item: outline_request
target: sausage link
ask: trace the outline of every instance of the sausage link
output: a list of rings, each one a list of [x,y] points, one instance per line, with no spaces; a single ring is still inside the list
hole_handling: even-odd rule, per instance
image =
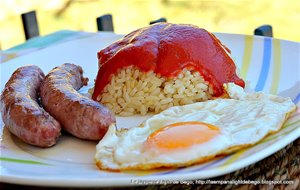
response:
[[[18,68],[12,75],[6,84],[1,96],[1,113],[4,124],[9,130],[13,134],[25,142],[29,144],[41,147],[49,147],[55,144],[60,135],[61,127],[59,123],[41,107],[38,105],[38,94],[39,88],[44,77],[43,71],[39,67],[31,65],[33,66],[26,66]]]
[[[101,140],[107,130],[109,125],[115,121],[115,116],[109,109],[97,102],[89,98],[84,96],[77,92],[83,85],[87,85],[88,79],[83,77],[83,71],[81,67],[70,63],[66,63],[51,70],[44,80],[40,88],[40,93],[42,104],[47,111],[60,122],[64,130],[81,139],[96,140]]]

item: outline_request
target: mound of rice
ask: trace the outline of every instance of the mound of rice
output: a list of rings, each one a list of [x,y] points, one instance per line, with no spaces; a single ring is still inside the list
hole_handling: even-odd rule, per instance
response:
[[[105,86],[104,90],[97,98],[97,100],[109,108],[116,114],[122,116],[128,116],[138,114],[144,115],[150,112],[158,113],[168,108],[173,106],[190,104],[195,102],[204,101],[210,99],[212,95],[212,90],[209,85],[198,72],[192,72],[185,69],[176,78],[168,79],[161,77],[153,72],[144,73],[133,67],[127,67],[127,68],[119,70],[112,78],[109,84]]]

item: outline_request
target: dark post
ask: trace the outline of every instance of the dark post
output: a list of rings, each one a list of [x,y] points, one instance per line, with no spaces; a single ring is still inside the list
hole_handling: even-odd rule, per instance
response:
[[[254,34],[255,35],[264,36],[273,37],[273,35],[272,26],[270,25],[263,25],[255,29]]]
[[[111,14],[108,14],[101,16],[96,19],[97,25],[98,32],[99,31],[112,31],[112,32],[114,31],[113,24],[112,16]]]
[[[36,13],[35,11],[29,11],[31,12],[24,13],[21,15],[22,19],[23,26],[26,40],[27,40],[33,37],[39,36],[39,31],[38,24],[37,20]]]
[[[150,25],[161,22],[167,22],[167,19],[165,18],[162,18],[152,21],[149,23]]]

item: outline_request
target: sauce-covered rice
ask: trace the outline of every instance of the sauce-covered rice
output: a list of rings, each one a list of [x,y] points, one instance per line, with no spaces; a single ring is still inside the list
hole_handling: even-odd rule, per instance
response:
[[[106,85],[102,93],[98,95],[97,100],[106,106],[119,116],[128,116],[136,114],[144,115],[150,112],[158,113],[172,106],[183,105],[210,99],[213,93],[212,89],[198,72],[192,72],[186,69],[183,70],[176,78],[168,79],[160,76],[151,71],[147,73],[142,72],[135,68],[131,67],[119,70],[111,79],[109,84]]]

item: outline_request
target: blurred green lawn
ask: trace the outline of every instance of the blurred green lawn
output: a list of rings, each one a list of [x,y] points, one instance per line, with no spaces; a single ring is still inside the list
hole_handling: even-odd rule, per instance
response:
[[[91,32],[96,32],[96,17],[110,12],[113,16],[115,32],[123,34],[128,33],[137,28],[143,27],[148,25],[150,21],[162,17],[166,17],[169,23],[185,23],[194,24],[213,32],[219,32],[245,34],[253,34],[253,30],[257,27],[264,24],[269,24],[273,26],[274,37],[277,38],[300,42],[300,1],[296,0],[216,0],[198,0],[130,0],[71,0],[69,6],[65,6],[69,0],[0,0],[0,43],[2,49],[6,49],[21,43],[25,41],[20,14],[32,10],[36,10],[41,35],[45,35],[49,33],[64,29],[73,30],[79,30]]]

